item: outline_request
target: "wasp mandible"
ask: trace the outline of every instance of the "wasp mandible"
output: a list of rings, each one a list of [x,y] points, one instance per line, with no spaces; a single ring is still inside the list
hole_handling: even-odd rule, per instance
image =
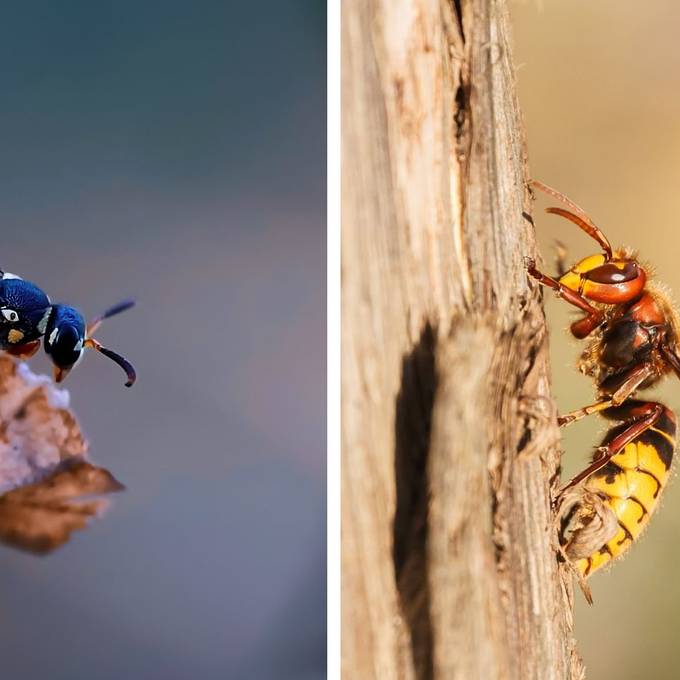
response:
[[[101,345],[92,335],[103,320],[126,310],[134,305],[134,301],[126,300],[110,308],[87,324],[78,310],[68,305],[52,304],[48,296],[36,285],[10,273],[0,271],[0,349],[19,358],[26,359],[34,355],[38,350],[44,336],[45,350],[53,362],[55,382],[61,382],[80,359],[87,348],[94,349],[115,362],[125,371],[127,378],[126,386],[130,387],[136,380],[136,370],[125,358]]]
[[[634,398],[637,391],[654,385],[671,371],[680,377],[678,346],[680,335],[680,318],[667,292],[651,280],[650,271],[640,263],[635,252],[625,248],[613,250],[607,238],[582,209],[559,192],[534,180],[532,186],[558,200],[566,207],[548,207],[547,212],[561,216],[575,224],[598,243],[602,252],[582,259],[567,270],[562,256],[558,261],[558,276],[554,278],[539,271],[533,260],[527,259],[528,274],[582,312],[583,316],[570,325],[571,333],[578,339],[590,339],[579,361],[580,371],[594,379],[597,391],[597,402],[559,417],[558,422],[561,427],[594,413],[614,422],[596,451],[590,464],[563,487],[558,498],[582,483],[583,495],[561,521],[560,539],[567,552],[574,533],[585,529],[596,515],[595,503],[602,505],[612,521],[603,523],[604,529],[592,539],[585,550],[570,552],[577,569],[584,578],[626,551],[639,536],[657,506],[660,494],[667,482],[675,448],[676,418],[674,413],[662,403]]]

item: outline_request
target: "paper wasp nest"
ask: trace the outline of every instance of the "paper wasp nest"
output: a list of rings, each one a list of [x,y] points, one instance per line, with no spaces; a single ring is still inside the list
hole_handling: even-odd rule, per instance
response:
[[[87,445],[76,419],[68,407],[68,392],[55,388],[49,377],[33,375],[28,366],[0,353],[0,541],[12,546],[38,553],[47,553],[68,541],[72,532],[86,527],[89,519],[101,513],[108,503],[101,496],[124,488],[110,473],[87,462]]]

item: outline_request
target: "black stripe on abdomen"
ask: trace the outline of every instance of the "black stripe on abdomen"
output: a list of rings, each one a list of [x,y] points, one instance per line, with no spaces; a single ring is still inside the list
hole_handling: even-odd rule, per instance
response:
[[[660,432],[655,431],[655,429],[649,428],[639,435],[635,440],[653,448],[658,454],[666,469],[670,469],[673,457],[674,449],[674,445],[669,438]],[[652,428],[661,429],[656,422]]]

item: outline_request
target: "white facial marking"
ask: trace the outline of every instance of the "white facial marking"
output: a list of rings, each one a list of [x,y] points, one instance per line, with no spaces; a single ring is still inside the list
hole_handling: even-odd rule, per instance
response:
[[[45,332],[47,324],[52,308],[48,307],[45,312],[43,316],[37,324],[37,328],[41,335]]]
[[[48,342],[51,346],[55,342],[58,335],[58,328],[54,328],[50,335],[48,339]]]
[[[21,277],[18,276],[9,272],[4,272],[2,279],[16,279],[21,280]]]
[[[18,321],[19,317],[18,313],[14,309],[4,308],[0,310],[0,312],[4,320],[12,322]]]
[[[74,351],[81,351],[83,348],[83,341],[84,340],[80,339],[79,340],[74,347]]]

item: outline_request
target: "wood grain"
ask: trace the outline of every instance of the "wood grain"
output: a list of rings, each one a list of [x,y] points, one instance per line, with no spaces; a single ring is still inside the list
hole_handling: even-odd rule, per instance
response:
[[[562,679],[583,676],[571,632],[571,589],[558,568],[549,498],[558,460],[555,410],[549,388],[545,324],[538,290],[525,277],[524,257],[536,256],[521,118],[517,102],[506,6],[502,1],[344,0],[342,8],[342,629],[343,677],[348,679],[437,678]]]

